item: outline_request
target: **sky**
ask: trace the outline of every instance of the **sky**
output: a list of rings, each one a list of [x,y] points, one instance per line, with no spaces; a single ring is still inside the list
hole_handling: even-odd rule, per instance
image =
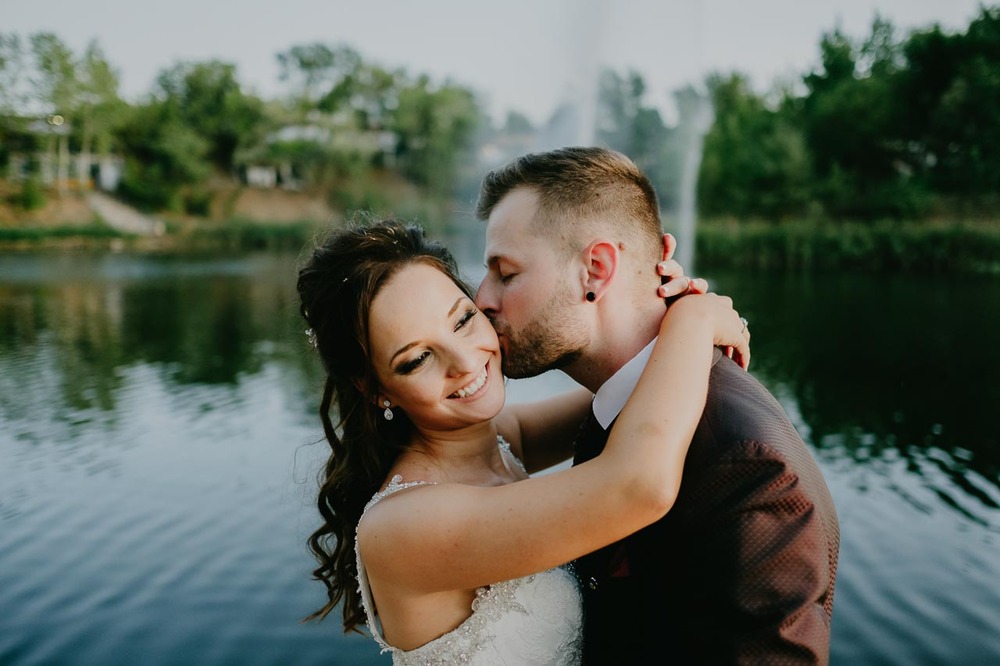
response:
[[[838,25],[849,37],[864,38],[877,11],[903,32],[937,23],[949,30],[963,29],[978,12],[980,0],[757,0],[507,0],[488,2],[469,0],[281,0],[212,1],[208,0],[0,0],[0,32],[28,35],[40,31],[53,31],[79,53],[95,38],[120,72],[123,96],[135,100],[149,92],[159,71],[179,61],[223,60],[237,64],[240,81],[255,93],[269,98],[283,93],[275,55],[295,45],[319,42],[351,45],[366,59],[388,68],[403,67],[412,74],[426,73],[439,83],[448,80],[474,88],[493,117],[501,120],[510,109],[524,113],[536,123],[544,121],[561,101],[587,92],[601,67],[638,71],[647,82],[647,102],[660,108],[668,119],[674,115],[671,92],[684,85],[701,82],[708,71],[740,71],[749,75],[756,90],[764,91],[779,80],[794,80],[817,64],[820,35]]]

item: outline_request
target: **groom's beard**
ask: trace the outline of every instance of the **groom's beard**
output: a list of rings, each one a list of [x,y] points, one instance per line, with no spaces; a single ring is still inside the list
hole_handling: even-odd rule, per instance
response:
[[[552,369],[564,368],[580,358],[591,342],[582,323],[574,319],[565,304],[569,294],[557,294],[540,310],[544,313],[517,331],[513,331],[504,321],[493,323],[503,342],[502,371],[504,375],[514,379],[532,377]]]

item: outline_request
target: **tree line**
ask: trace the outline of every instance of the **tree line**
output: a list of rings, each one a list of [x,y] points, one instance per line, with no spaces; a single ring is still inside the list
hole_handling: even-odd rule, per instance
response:
[[[447,196],[470,154],[469,140],[483,113],[471,89],[449,82],[439,83],[424,75],[411,75],[403,69],[387,69],[364,60],[354,48],[317,43],[296,46],[276,55],[287,94],[279,99],[265,100],[246,90],[234,64],[222,61],[180,62],[159,72],[150,94],[139,103],[128,103],[120,97],[118,73],[94,41],[78,56],[54,33],[37,33],[24,40],[17,34],[0,34],[0,167],[7,165],[13,154],[43,152],[54,142],[37,128],[39,115],[67,128],[65,142],[84,158],[83,172],[93,158],[114,153],[124,158],[124,167],[117,194],[142,208],[205,214],[214,176],[232,176],[250,164],[286,165],[281,175],[298,188],[329,187],[344,180],[364,180],[380,169],[397,172],[433,198]]]
[[[743,219],[854,219],[995,217],[1000,208],[1000,7],[983,6],[965,29],[949,33],[936,25],[900,34],[888,20],[875,16],[869,35],[856,40],[836,28],[821,36],[817,66],[760,94],[740,72],[711,73],[703,84],[715,113],[709,126],[699,127],[699,101],[707,96],[692,86],[674,93],[680,119],[671,126],[647,100],[649,92],[640,73],[605,71],[600,79],[596,141],[630,155],[650,175],[667,209],[676,208],[693,139],[705,133],[697,185],[698,207],[704,216]],[[235,64],[219,61],[177,63],[160,72],[147,99],[131,104],[120,98],[118,74],[95,41],[77,55],[54,34],[40,33],[23,40],[16,34],[0,34],[0,168],[15,154],[52,148],[53,141],[28,130],[33,117],[59,115],[69,129],[65,139],[86,166],[91,156],[117,154],[125,161],[118,194],[141,207],[205,214],[213,176],[234,174],[251,164],[285,165],[279,177],[298,186],[326,188],[340,207],[372,207],[379,203],[379,173],[397,173],[431,198],[473,197],[483,165],[476,160],[475,148],[489,141],[520,153],[536,148],[538,138],[572,111],[561,107],[539,128],[514,110],[495,128],[471,88],[374,64],[350,47],[314,43],[294,46],[276,55],[285,92],[279,99],[261,99],[241,85]]]
[[[706,81],[715,111],[715,122],[705,139],[698,199],[703,213],[744,218],[822,217],[847,219],[995,217],[1000,210],[1000,7],[983,7],[964,31],[948,33],[936,25],[900,36],[889,21],[876,16],[868,36],[856,41],[837,28],[821,37],[819,65],[793,84],[762,95],[752,90],[745,75],[716,73]]]

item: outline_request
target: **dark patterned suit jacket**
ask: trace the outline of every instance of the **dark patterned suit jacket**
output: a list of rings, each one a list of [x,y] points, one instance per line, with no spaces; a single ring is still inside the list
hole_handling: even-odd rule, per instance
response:
[[[663,519],[621,541],[578,560],[577,569],[585,593],[585,664],[827,664],[831,617],[839,544],[839,527],[832,499],[815,461],[779,404],[758,381],[716,350],[706,405],[686,460],[679,496],[672,510]],[[577,442],[575,464],[591,459],[602,451],[608,436],[591,416]]]

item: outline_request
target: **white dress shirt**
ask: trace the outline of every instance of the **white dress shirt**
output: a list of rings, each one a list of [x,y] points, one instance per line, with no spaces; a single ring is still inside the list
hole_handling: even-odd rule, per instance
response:
[[[655,337],[651,342],[623,366],[601,386],[595,395],[592,406],[595,417],[602,428],[606,430],[619,415],[637,385],[639,378],[649,359],[656,340]]]

